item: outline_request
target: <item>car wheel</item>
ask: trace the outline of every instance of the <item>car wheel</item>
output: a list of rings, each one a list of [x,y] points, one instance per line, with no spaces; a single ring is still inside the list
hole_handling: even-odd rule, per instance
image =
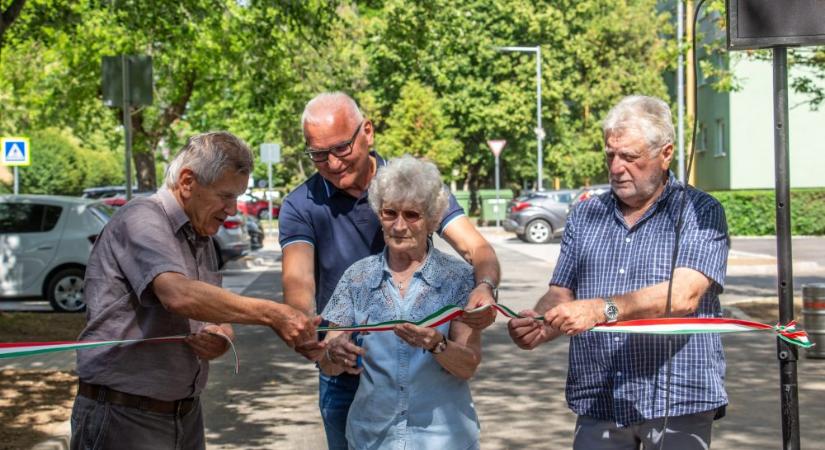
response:
[[[547,221],[541,219],[537,219],[530,222],[525,229],[525,235],[527,242],[534,243],[546,243],[550,241],[552,237],[552,228]]]
[[[51,277],[48,283],[46,294],[51,307],[56,311],[61,312],[83,312],[86,308],[84,297],[84,269],[74,267],[60,270]]]

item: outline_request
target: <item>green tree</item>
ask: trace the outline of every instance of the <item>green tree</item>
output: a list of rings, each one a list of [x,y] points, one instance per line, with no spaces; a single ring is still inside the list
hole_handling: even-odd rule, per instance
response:
[[[445,178],[449,179],[452,168],[461,155],[463,147],[459,141],[455,139],[455,130],[448,127],[448,120],[432,88],[423,85],[415,80],[410,80],[402,87],[399,98],[386,122],[386,130],[381,134],[379,143],[382,154],[389,157],[402,155],[406,153],[419,157],[425,157],[436,164]]]
[[[122,183],[123,178],[120,168],[120,162],[116,156],[110,152],[97,152],[81,148],[80,142],[67,131],[53,128],[35,131],[30,137],[32,165],[20,168],[20,192],[29,194],[72,195],[80,195],[84,187],[92,185]]]
[[[385,118],[399,102],[402,88],[412,78],[432,88],[463,147],[461,163],[466,169],[465,182],[472,190],[491,183],[493,162],[485,143],[490,138],[505,138],[509,143],[502,155],[503,180],[515,188],[522,179],[534,179],[536,170],[535,117],[535,57],[531,54],[506,54],[496,50],[496,46],[540,44],[542,50],[543,120],[546,131],[544,176],[558,176],[571,186],[589,179],[595,180],[606,175],[601,156],[600,119],[621,96],[636,93],[665,96],[666,90],[661,74],[672,62],[673,46],[658,35],[670,28],[667,14],[655,14],[656,0],[560,0],[541,2],[522,0],[401,1],[388,0],[368,32],[367,51],[370,58],[369,74],[370,86]],[[379,131],[384,131],[389,125],[379,123]]]
[[[265,122],[270,112],[266,105],[279,102],[290,89],[282,89],[287,82],[294,79],[287,51],[291,43],[323,36],[324,25],[331,20],[335,4],[328,2],[239,2],[231,0],[186,0],[174,2],[146,2],[138,0],[124,0],[110,3],[40,0],[23,10],[17,24],[7,35],[8,51],[3,53],[0,99],[17,99],[0,113],[0,124],[22,130],[30,130],[50,125],[69,127],[81,138],[99,141],[96,137],[103,133],[110,148],[122,147],[121,111],[102,106],[100,94],[100,65],[102,56],[120,54],[149,54],[153,59],[155,85],[153,106],[132,108],[130,115],[134,136],[134,163],[141,188],[156,187],[155,156],[178,148],[188,134],[234,124],[227,118],[243,114],[255,126]]]

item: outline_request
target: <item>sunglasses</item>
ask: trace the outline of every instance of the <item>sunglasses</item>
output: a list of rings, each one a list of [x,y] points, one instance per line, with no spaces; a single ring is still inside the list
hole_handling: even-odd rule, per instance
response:
[[[416,211],[410,210],[406,210],[398,211],[393,209],[387,208],[382,208],[380,211],[380,215],[381,219],[388,221],[393,222],[398,218],[400,214],[403,219],[408,223],[414,223],[422,218],[422,214]]]
[[[357,127],[350,140],[328,148],[322,149],[314,148],[307,145],[305,152],[314,163],[322,163],[328,161],[329,155],[331,154],[338,158],[347,157],[352,151],[355,140],[363,125],[363,120]]]

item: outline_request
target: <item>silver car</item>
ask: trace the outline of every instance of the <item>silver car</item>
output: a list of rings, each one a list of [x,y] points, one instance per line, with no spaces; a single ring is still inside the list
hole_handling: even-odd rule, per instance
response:
[[[246,219],[239,210],[234,216],[227,217],[217,233],[213,237],[213,241],[215,245],[218,256],[219,267],[222,267],[227,262],[245,255],[251,250],[251,241],[245,221]]]
[[[86,266],[93,243],[114,211],[108,206],[82,198],[58,196],[26,195],[0,195],[0,298],[46,298],[54,310],[64,312],[77,312],[85,310],[83,295],[83,282]]]
[[[559,190],[555,191],[541,191],[521,196],[510,202],[508,206],[508,217],[503,223],[505,230],[516,233],[519,238],[529,243],[546,243],[563,233],[567,217],[568,205],[572,199],[575,192],[574,190]]]

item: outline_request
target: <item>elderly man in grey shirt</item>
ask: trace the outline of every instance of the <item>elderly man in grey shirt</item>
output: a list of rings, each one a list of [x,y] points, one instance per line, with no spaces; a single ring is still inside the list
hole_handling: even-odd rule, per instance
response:
[[[73,449],[200,449],[205,447],[203,420],[198,398],[207,381],[208,361],[226,353],[229,344],[218,333],[230,339],[234,337],[230,323],[269,325],[289,346],[315,340],[316,323],[293,308],[275,302],[236,295],[222,289],[214,246],[209,242],[227,216],[235,214],[237,197],[245,191],[252,166],[252,153],[244,143],[230,133],[218,132],[193,136],[168,167],[164,188],[154,195],[129,201],[109,222],[95,244],[86,271],[85,297],[88,308],[88,323],[81,335],[81,340],[113,340],[188,335],[185,342],[149,343],[104,347],[78,351],[77,366],[80,382],[71,420]]]

